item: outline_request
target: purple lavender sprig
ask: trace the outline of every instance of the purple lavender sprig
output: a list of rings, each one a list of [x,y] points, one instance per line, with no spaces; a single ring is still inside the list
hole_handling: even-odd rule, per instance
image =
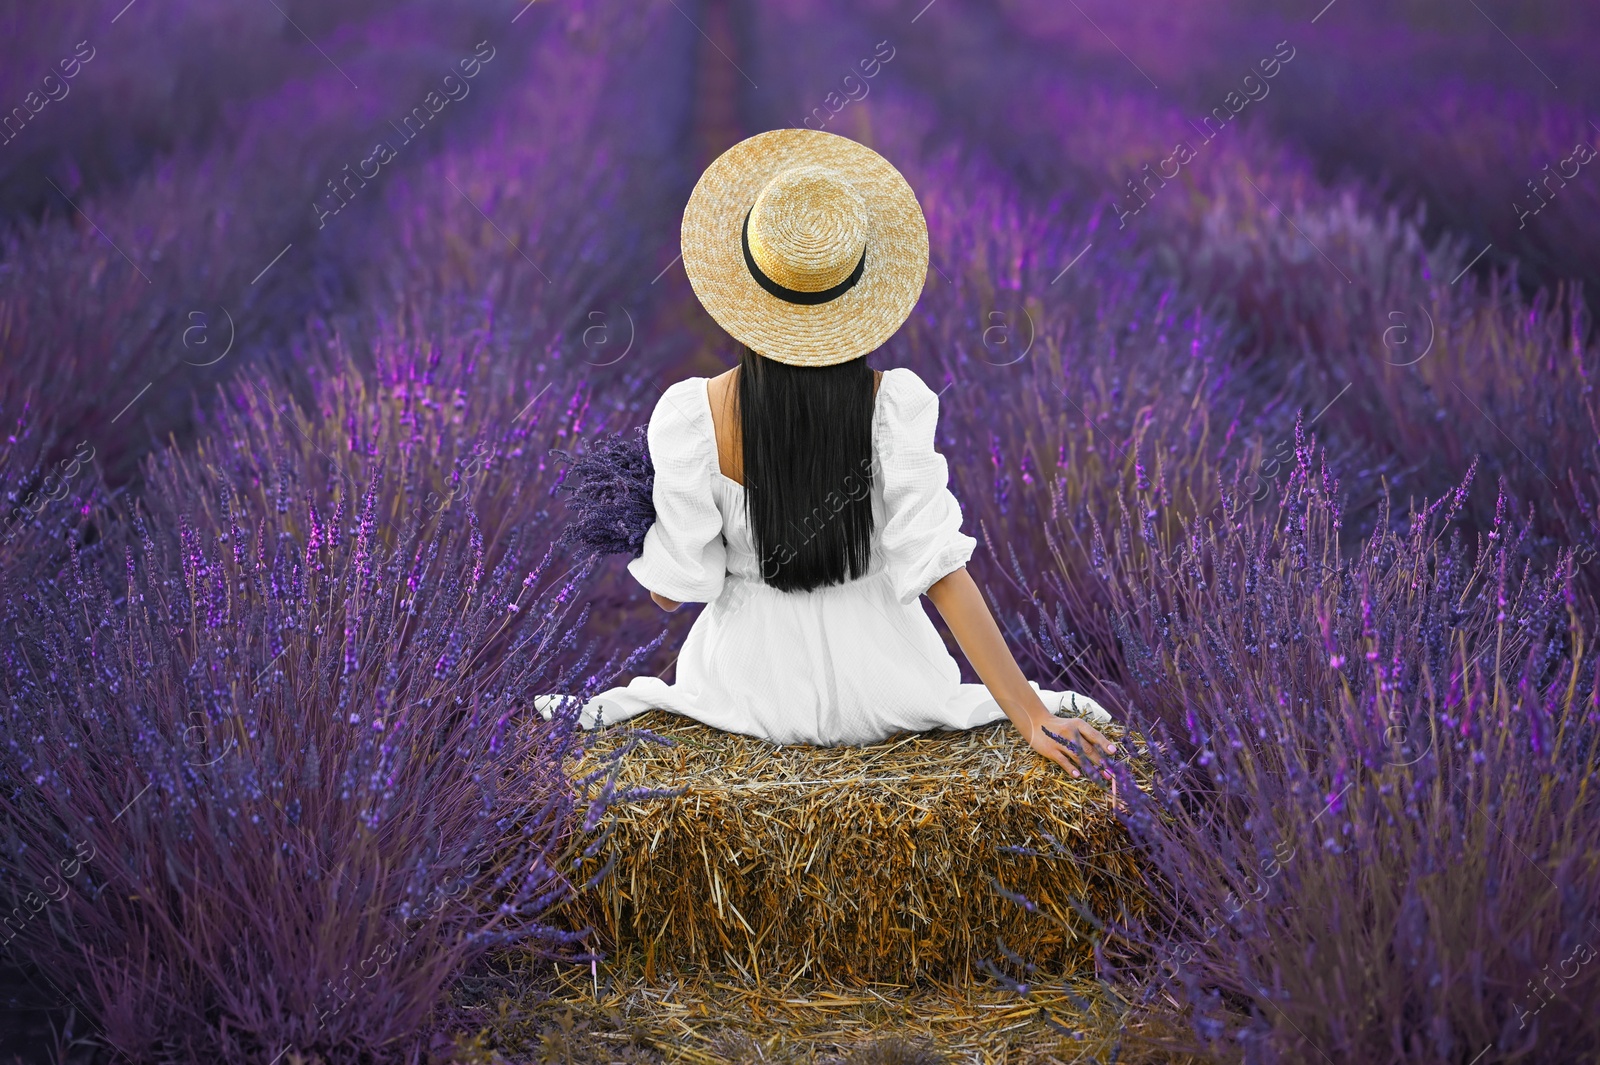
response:
[[[550,449],[570,463],[562,488],[571,493],[573,519],[558,539],[561,544],[577,543],[601,554],[627,554],[635,558],[641,555],[646,532],[656,519],[652,495],[655,469],[650,458],[644,427],[597,437],[583,455],[576,458],[562,449]]]

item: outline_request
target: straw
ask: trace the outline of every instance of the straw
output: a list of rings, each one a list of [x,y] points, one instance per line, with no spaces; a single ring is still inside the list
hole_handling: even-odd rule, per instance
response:
[[[715,970],[756,987],[804,976],[842,986],[870,981],[966,978],[1000,953],[995,938],[1045,971],[1068,972],[1090,964],[1090,929],[1074,908],[1074,899],[1101,919],[1144,912],[1145,891],[1138,858],[1112,809],[1112,792],[1099,780],[1075,779],[1031,750],[1008,721],[964,731],[914,734],[869,747],[787,747],[717,730],[666,711],[654,711],[598,735],[571,773],[578,780],[644,728],[673,744],[641,743],[620,758],[616,788],[682,789],[677,797],[615,802],[596,831],[597,851],[582,869],[585,877],[614,860],[610,875],[563,907],[558,917],[574,930],[593,925],[602,950],[640,952],[647,983],[691,966]],[[1135,778],[1145,787],[1146,767],[1134,760]]]
[[[1191,1042],[1188,1022],[1165,1002],[1143,1007],[1104,993],[1091,978],[1074,978],[1057,985],[1031,987],[1023,996],[996,983],[903,985],[884,982],[846,991],[804,979],[768,988],[748,988],[707,971],[654,985],[640,979],[638,957],[630,956],[601,964],[598,991],[587,965],[558,967],[552,992],[537,995],[538,1009],[510,1010],[485,1003],[464,1012],[502,1055],[537,1050],[541,1060],[584,1062],[665,1062],[705,1065],[855,1061],[854,1053],[895,1036],[938,1048],[939,1060],[990,1065],[1083,1065],[1092,1060],[1187,1065],[1213,1060],[1157,1048]],[[500,1062],[507,1058],[487,1053],[463,1061]]]

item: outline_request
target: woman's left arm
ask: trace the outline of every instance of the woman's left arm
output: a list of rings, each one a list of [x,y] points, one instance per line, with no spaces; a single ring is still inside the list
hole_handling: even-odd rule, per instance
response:
[[[653,601],[666,612],[672,612],[679,608],[682,604],[680,602],[669,599],[653,591],[649,593]]]

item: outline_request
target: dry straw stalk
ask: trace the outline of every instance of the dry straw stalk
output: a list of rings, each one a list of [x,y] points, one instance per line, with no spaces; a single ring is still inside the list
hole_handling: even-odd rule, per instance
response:
[[[979,1065],[1068,1065],[1113,1060],[1128,1065],[1200,1065],[1217,1059],[1176,1053],[1167,1048],[1191,1035],[1187,1021],[1162,1002],[1139,1007],[1108,995],[1088,976],[1030,988],[1025,997],[997,984],[873,984],[840,991],[803,978],[786,986],[748,987],[719,980],[713,972],[657,984],[641,982],[636,955],[601,965],[596,976],[588,965],[559,967],[551,994],[538,999],[538,1009],[500,1010],[477,1006],[486,1040],[501,1054],[461,1055],[462,1065],[503,1063],[507,1053],[539,1044],[531,1030],[565,1013],[587,1020],[582,1035],[567,1042],[573,1063],[659,1061],[676,1065],[825,1065],[906,1060],[861,1053],[894,1037],[939,1048],[939,1053],[922,1060]]]
[[[629,744],[617,763],[617,788],[682,788],[681,796],[615,803],[599,829],[586,876],[614,859],[610,874],[564,907],[561,919],[574,929],[592,925],[603,950],[641,953],[646,981],[690,967],[719,969],[755,985],[807,976],[837,983],[969,978],[984,957],[1005,964],[995,937],[1046,972],[1068,972],[1089,961],[1090,927],[1072,908],[1073,897],[1101,918],[1145,910],[1146,891],[1129,838],[1114,816],[1112,791],[1097,781],[1073,779],[1031,750],[1007,721],[962,732],[914,734],[871,747],[787,747],[719,731],[666,711],[654,711],[599,735],[573,770],[577,779]],[[996,888],[1030,899],[1038,911],[1031,914]],[[638,728],[672,741],[669,747],[636,734]],[[1145,786],[1144,769],[1134,761],[1135,777]]]

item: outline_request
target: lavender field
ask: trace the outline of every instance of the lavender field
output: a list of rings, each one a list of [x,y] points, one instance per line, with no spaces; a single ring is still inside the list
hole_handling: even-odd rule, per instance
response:
[[[114,0],[105,6],[13,4],[0,14],[0,611],[0,1061],[106,1063],[847,1061],[851,1062],[1600,1063],[1600,395],[1600,343],[1587,301],[1600,276],[1600,9],[1572,0],[1122,2],[1107,0],[343,0]],[[868,363],[913,368],[941,397],[940,445],[977,551],[971,564],[1030,680],[1091,694],[1148,741],[1149,784],[1118,764],[1119,817],[1145,863],[1152,910],[1099,924],[1092,970],[1056,974],[996,944],[983,993],[1024,1004],[1052,985],[1072,1004],[1011,1033],[942,1040],[924,1016],[879,1014],[877,1039],[793,1035],[731,1010],[716,1046],[658,1037],[660,1016],[576,1016],[560,973],[600,983],[602,955],[554,915],[588,884],[573,872],[608,803],[654,799],[572,780],[565,768],[587,737],[531,710],[534,693],[590,693],[671,667],[695,610],[663,615],[616,557],[587,557],[560,540],[570,512],[562,456],[645,422],[661,389],[739,357],[697,303],[677,257],[681,211],[702,168],[744,136],[792,125],[845,134],[883,153],[918,191],[932,239],[928,283],[908,323]]]

